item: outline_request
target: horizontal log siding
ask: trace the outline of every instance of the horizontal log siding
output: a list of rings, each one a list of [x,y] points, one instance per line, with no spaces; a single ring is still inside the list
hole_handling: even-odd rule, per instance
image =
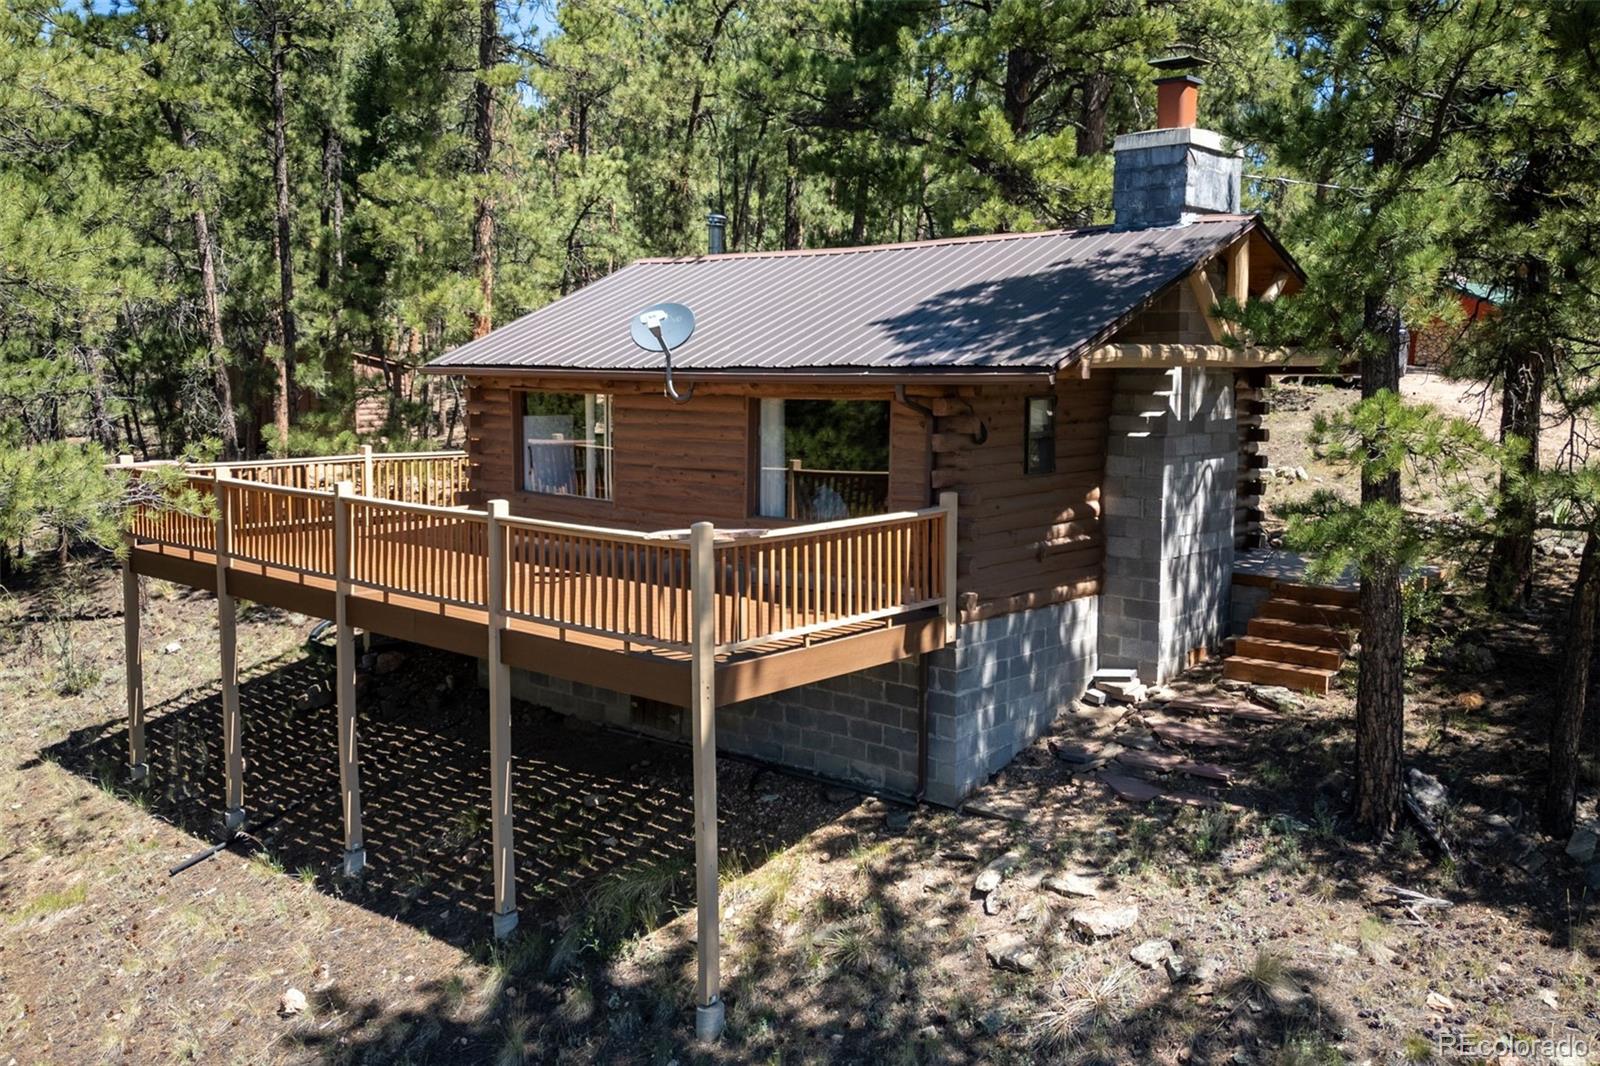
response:
[[[473,505],[498,497],[509,499],[514,515],[643,530],[677,528],[705,519],[722,526],[770,525],[749,514],[750,404],[756,397],[782,394],[747,386],[698,384],[692,401],[679,406],[661,395],[659,387],[627,382],[549,382],[479,377],[469,379],[467,439]],[[517,487],[517,428],[514,395],[542,384],[559,391],[603,391],[614,395],[614,500],[608,501],[521,492]],[[891,436],[888,511],[913,510],[930,505],[926,430],[923,415],[893,402],[891,388],[818,386],[792,395],[818,398],[891,400]]]
[[[935,436],[935,487],[956,489],[960,496],[958,585],[965,620],[973,620],[1096,594],[1101,584],[1103,553],[1100,506],[1112,377],[1103,373],[1087,379],[1065,378],[1057,383],[1056,472],[1030,475],[1023,472],[1025,398],[1042,390],[1018,386],[984,386],[971,397],[971,413],[964,413],[965,403],[952,399],[940,405]],[[970,435],[975,419],[988,427],[988,439],[979,446]]]

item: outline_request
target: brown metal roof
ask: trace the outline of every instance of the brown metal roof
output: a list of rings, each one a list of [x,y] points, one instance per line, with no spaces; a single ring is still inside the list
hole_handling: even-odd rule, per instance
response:
[[[866,247],[641,260],[430,362],[435,371],[511,369],[608,372],[660,370],[661,355],[638,348],[629,337],[629,322],[643,308],[665,300],[686,305],[696,314],[695,335],[672,355],[675,368],[690,372],[831,372],[837,374],[934,371],[1041,372],[1057,368],[1104,339],[1142,305],[1257,223],[1254,217],[1227,215],[1170,227],[1130,230],[1099,228],[962,238]]]

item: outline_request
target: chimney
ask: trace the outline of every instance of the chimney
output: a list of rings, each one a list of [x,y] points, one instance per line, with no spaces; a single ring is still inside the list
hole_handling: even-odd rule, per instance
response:
[[[1114,144],[1113,203],[1116,229],[1131,229],[1176,225],[1208,213],[1238,213],[1243,155],[1218,134],[1195,126],[1199,88],[1204,82],[1192,72],[1205,62],[1183,51],[1150,61],[1161,74],[1157,81],[1157,129],[1118,136]]]
[[[717,212],[710,212],[707,217],[708,245],[708,255],[719,255],[726,252],[726,216]]]

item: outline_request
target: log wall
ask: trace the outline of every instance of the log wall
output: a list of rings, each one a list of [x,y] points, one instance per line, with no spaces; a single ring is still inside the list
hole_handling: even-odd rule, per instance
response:
[[[1025,402],[1049,385],[919,386],[907,390],[912,401],[933,411],[933,427],[919,411],[894,401],[888,386],[813,386],[802,389],[700,383],[690,404],[677,405],[664,398],[654,382],[478,377],[469,380],[467,438],[474,506],[497,496],[508,499],[515,515],[644,530],[678,528],[699,520],[744,527],[785,524],[752,516],[752,401],[762,396],[878,399],[891,401],[890,510],[927,507],[943,489],[960,494],[960,582],[964,619],[974,620],[1098,593],[1103,553],[1099,508],[1112,377],[1104,373],[1088,379],[1064,378],[1057,383],[1056,471],[1031,476],[1023,473]],[[564,391],[602,391],[614,396],[614,501],[520,492],[515,393],[538,385]]]
[[[1088,379],[1064,378],[1057,382],[1056,470],[1049,474],[1025,474],[1023,465],[1026,399],[1048,391],[1045,386],[979,386],[970,397],[950,397],[937,403],[933,479],[936,489],[956,489],[959,494],[959,578],[964,620],[974,620],[1099,593],[1104,549],[1100,518],[1100,490],[1103,479],[1112,376],[1102,373]],[[987,428],[987,438],[979,445],[972,434],[980,423]]]
[[[752,465],[752,404],[757,397],[872,399],[891,402],[889,510],[912,510],[930,505],[926,419],[911,408],[893,402],[892,388],[818,386],[804,391],[756,390],[748,386],[699,384],[690,403],[679,405],[662,396],[659,385],[634,382],[472,378],[468,391],[467,446],[472,468],[473,500],[506,497],[515,515],[641,530],[677,528],[705,519],[726,526],[764,526],[784,523],[752,516],[750,473]],[[533,387],[608,393],[614,397],[612,414],[614,499],[609,501],[520,491],[517,394]]]

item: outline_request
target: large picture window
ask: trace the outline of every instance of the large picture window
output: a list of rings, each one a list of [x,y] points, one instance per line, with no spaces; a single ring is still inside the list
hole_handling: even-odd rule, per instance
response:
[[[527,492],[579,496],[608,500],[613,497],[612,402],[608,394],[531,392],[523,394],[521,417],[522,487]]]
[[[809,522],[826,521],[884,512],[888,496],[890,411],[887,401],[760,399],[757,412],[758,512],[761,516]]]

